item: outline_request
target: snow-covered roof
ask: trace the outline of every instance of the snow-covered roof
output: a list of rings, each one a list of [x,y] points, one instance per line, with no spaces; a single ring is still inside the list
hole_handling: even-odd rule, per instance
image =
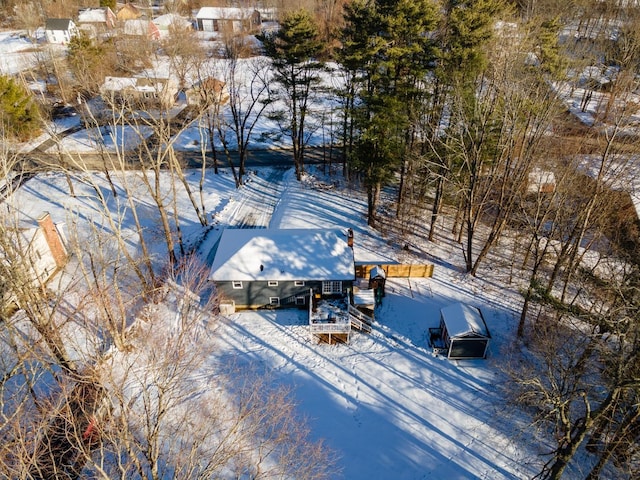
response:
[[[386,278],[386,274],[384,270],[381,266],[374,266],[371,270],[369,276],[371,278],[378,278],[378,277],[382,278]]]
[[[353,251],[347,244],[346,230],[338,229],[225,229],[221,236],[209,278],[215,281],[243,281],[298,280],[306,281],[317,280],[354,280],[355,274]]]
[[[144,19],[129,19],[124,22],[124,32],[126,35],[137,36],[144,36],[152,34],[154,29],[157,29],[157,26],[148,20]]]
[[[110,7],[106,7],[102,8],[88,8],[78,13],[78,23],[106,23],[108,20],[108,14],[107,9]]]
[[[488,329],[480,311],[478,308],[462,303],[455,303],[441,309],[441,315],[446,327],[448,333],[450,337],[462,337],[471,335],[487,337],[490,337]]]
[[[106,76],[102,88],[105,91],[120,91],[124,90],[128,88],[135,88],[137,83],[137,79],[132,77],[116,77]]]
[[[153,23],[161,29],[167,29],[171,26],[186,28],[191,26],[191,22],[187,19],[179,15],[171,13],[169,13],[157,17],[152,20]]]
[[[249,19],[256,11],[256,9],[231,7],[202,7],[198,12],[196,16],[197,19],[215,19],[238,20]]]

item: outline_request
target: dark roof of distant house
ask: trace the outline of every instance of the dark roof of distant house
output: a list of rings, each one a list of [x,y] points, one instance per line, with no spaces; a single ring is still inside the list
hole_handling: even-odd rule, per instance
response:
[[[72,23],[72,20],[68,18],[47,18],[45,28],[47,30],[59,30],[64,31],[69,30]]]

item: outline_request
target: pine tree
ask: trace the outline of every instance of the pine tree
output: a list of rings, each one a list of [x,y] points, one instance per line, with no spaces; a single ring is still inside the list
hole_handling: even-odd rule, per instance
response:
[[[5,133],[20,140],[26,140],[34,136],[39,133],[40,125],[40,115],[38,107],[32,95],[29,90],[12,77],[0,75],[0,125]]]
[[[100,7],[108,7],[112,10],[115,10],[116,8],[116,0],[100,0]]]
[[[434,47],[430,33],[435,28],[437,16],[436,5],[429,0],[410,1],[406,0],[394,1],[380,0],[368,3],[362,2],[353,3],[346,11],[346,25],[343,31],[343,49],[340,58],[346,68],[352,72],[352,80],[357,83],[358,110],[355,114],[357,135],[356,146],[353,151],[353,166],[363,175],[368,195],[368,224],[375,225],[378,194],[383,186],[391,180],[400,167],[401,178],[411,157],[411,148],[417,124],[413,121],[422,106],[425,93],[425,74],[432,66],[434,58]],[[402,198],[402,184],[399,198]]]

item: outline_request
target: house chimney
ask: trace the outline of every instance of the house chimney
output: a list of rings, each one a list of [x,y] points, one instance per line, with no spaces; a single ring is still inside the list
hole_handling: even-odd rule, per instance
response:
[[[44,212],[37,220],[40,228],[44,234],[46,240],[57,267],[59,268],[65,265],[67,258],[67,252],[59,233],[52,220],[48,212]]]
[[[349,228],[348,231],[348,235],[347,242],[349,247],[353,248],[354,237],[354,233],[352,228]]]

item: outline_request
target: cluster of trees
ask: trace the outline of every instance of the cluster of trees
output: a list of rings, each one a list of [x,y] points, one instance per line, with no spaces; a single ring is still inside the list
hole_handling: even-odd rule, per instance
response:
[[[17,312],[3,309],[0,330],[0,476],[7,478],[76,478],[83,475],[98,478],[218,478],[233,477],[270,478],[330,478],[334,472],[332,455],[321,443],[310,441],[306,426],[295,414],[295,407],[287,390],[271,385],[267,376],[246,364],[221,361],[215,365],[206,360],[216,351],[217,299],[207,283],[207,269],[193,257],[183,256],[180,262],[170,266],[146,247],[156,233],[149,223],[162,224],[162,202],[139,213],[140,200],[148,201],[154,173],[111,172],[111,178],[100,178],[89,164],[77,163],[68,169],[69,195],[81,192],[93,204],[95,216],[89,222],[69,212],[68,247],[73,257],[62,274],[46,285],[33,272],[35,259],[16,232],[25,227],[23,213],[11,194],[4,203],[0,220],[0,274],[3,298],[19,307]],[[3,174],[20,175],[20,160],[5,150],[2,156]],[[172,190],[159,192],[173,211],[172,196],[180,185],[177,181]],[[71,228],[79,221],[87,222],[82,229]]]

